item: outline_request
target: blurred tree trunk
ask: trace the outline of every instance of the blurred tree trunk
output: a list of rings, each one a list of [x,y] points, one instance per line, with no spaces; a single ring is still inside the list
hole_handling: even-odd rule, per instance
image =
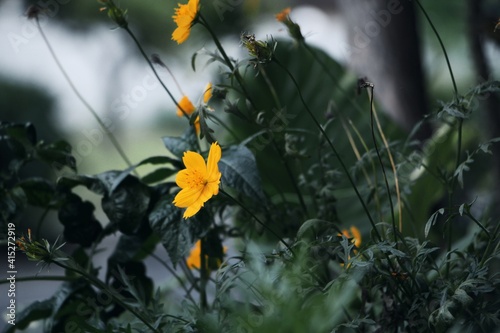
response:
[[[350,60],[350,65],[360,77],[364,77],[375,85],[375,98],[389,115],[405,130],[410,131],[428,112],[428,106],[421,61],[421,53],[413,2],[409,1],[387,0],[336,0],[336,5],[348,24],[347,28],[349,41],[347,52]],[[417,134],[418,138],[425,139],[432,133],[429,124],[424,124]]]
[[[487,14],[483,7],[485,4],[483,0],[468,0],[467,4],[469,41],[472,58],[476,73],[478,84],[492,79],[492,71],[485,53],[485,48],[484,44],[487,37],[496,37],[491,35],[495,28],[496,18],[488,17],[489,13]],[[492,93],[482,102],[485,109],[483,124],[489,132],[487,136],[494,137],[500,136],[500,100],[498,94]],[[493,157],[494,184],[498,184],[500,180],[500,145],[496,144],[492,146]],[[496,211],[500,213],[499,203],[500,205],[500,190],[495,186],[496,195],[493,196],[493,201],[496,205]],[[495,38],[493,42],[498,42]]]

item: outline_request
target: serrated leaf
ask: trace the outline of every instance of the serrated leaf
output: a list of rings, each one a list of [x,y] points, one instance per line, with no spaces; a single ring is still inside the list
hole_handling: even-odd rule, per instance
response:
[[[443,209],[445,208],[442,208],[432,214],[426,223],[425,227],[424,232],[425,237],[427,238],[431,227],[435,224],[439,215],[443,215],[445,210]]]
[[[175,156],[181,159],[186,151],[195,151],[198,144],[198,141],[195,130],[193,126],[189,126],[187,130],[183,134],[182,136],[178,137],[172,137],[168,136],[162,137],[163,142],[166,148]]]
[[[222,184],[233,188],[252,199],[262,204],[266,202],[265,196],[260,185],[261,183],[257,168],[255,157],[247,147],[240,145],[232,146],[223,151],[221,159],[219,163],[219,169],[222,174]]]

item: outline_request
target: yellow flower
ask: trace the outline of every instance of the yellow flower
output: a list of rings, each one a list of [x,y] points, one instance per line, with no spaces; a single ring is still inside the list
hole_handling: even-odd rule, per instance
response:
[[[361,234],[359,230],[359,229],[354,226],[351,226],[350,231],[346,229],[342,230],[342,234],[349,239],[352,238],[352,241],[356,247],[357,248],[359,248],[361,244]]]
[[[211,98],[212,96],[212,84],[209,82],[205,88],[204,94],[203,97],[203,101],[206,105]]]
[[[288,19],[288,17],[291,11],[291,9],[292,8],[288,7],[284,9],[279,13],[275,15],[277,21],[282,22],[283,22]]]
[[[201,265],[201,240],[198,240],[195,245],[192,249],[186,261],[188,268],[193,269],[200,269]],[[221,266],[222,262],[220,258],[211,258],[207,255],[205,255],[205,261],[208,269],[210,270],[211,266],[215,266],[211,268],[218,268]],[[223,250],[224,254],[228,249],[224,245]],[[216,261],[211,262],[210,258]]]
[[[277,21],[278,21],[284,24],[288,29],[289,35],[297,41],[303,41],[304,39],[301,32],[300,26],[294,22],[290,19],[291,8],[289,7],[283,10],[279,13],[275,15]]]
[[[188,116],[192,114],[196,109],[194,105],[192,103],[187,96],[183,96],[179,103],[178,103],[180,107],[177,107],[177,116],[182,117],[186,114]],[[197,133],[199,133],[200,129],[199,116],[195,120],[194,124],[196,132]]]
[[[211,145],[206,165],[202,156],[196,152],[188,151],[184,153],[183,160],[186,169],[180,170],[176,177],[176,183],[181,189],[174,199],[173,204],[180,208],[187,208],[183,216],[186,219],[196,214],[201,208],[213,195],[217,195],[219,191],[219,186],[221,175],[218,167],[218,163],[221,158],[221,149],[217,142]]]
[[[194,106],[191,102],[187,96],[183,96],[179,103],[178,102],[179,107],[177,107],[177,116],[182,117],[184,116],[184,113],[189,116],[190,115],[195,111],[195,107]]]
[[[344,235],[344,236],[349,239],[353,239],[351,241],[356,246],[354,247],[359,248],[361,244],[361,234],[359,230],[359,229],[354,226],[351,226],[350,231],[346,229],[342,230],[342,234],[337,234],[340,236]],[[344,263],[340,263],[340,267],[344,267]],[[351,267],[350,266],[350,263],[348,263],[347,268]],[[357,250],[354,250],[354,253],[357,253]],[[350,260],[351,256],[348,256],[349,261]]]
[[[175,13],[173,16],[174,21],[177,25],[177,27],[172,34],[172,40],[176,41],[179,44],[183,43],[189,36],[191,27],[194,24],[198,14],[199,6],[199,0],[189,0],[187,5],[178,4],[178,8],[175,9]]]

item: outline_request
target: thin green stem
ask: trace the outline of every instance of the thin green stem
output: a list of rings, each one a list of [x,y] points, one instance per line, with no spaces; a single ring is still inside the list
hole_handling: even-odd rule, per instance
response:
[[[295,179],[291,169],[286,159],[283,155],[280,149],[273,136],[272,142],[274,147],[278,154],[285,168],[287,174],[290,179],[290,183],[291,183],[297,195],[303,211],[306,217],[309,215],[307,207],[304,199],[300,189]],[[275,88],[268,75],[264,67],[260,64],[258,64],[258,68],[268,87],[274,100],[276,107],[281,111],[282,106]]]
[[[187,297],[194,303],[194,301],[188,291],[188,289],[184,283],[184,282],[181,277],[177,274],[175,270],[168,265],[165,261],[158,256],[152,252],[151,256],[167,269],[167,270],[179,283],[181,287],[186,293]]]
[[[457,86],[450,61],[445,47],[439,33],[433,23],[428,14],[422,5],[421,5],[419,0],[415,0],[417,4],[424,15],[434,33],[437,38],[444,55],[450,75],[453,86],[454,93],[456,101],[459,102],[458,90]],[[457,155],[456,169],[460,164],[461,159],[462,139],[462,131],[463,119],[459,117],[458,122],[458,132]],[[455,189],[456,183],[456,178],[453,173],[453,178],[451,184],[451,188],[448,188],[449,193],[448,198],[448,212],[451,213],[453,206],[453,197]],[[447,247],[448,253],[450,253],[452,244],[452,226],[451,219],[448,219],[447,223],[447,230],[448,242]],[[451,262],[447,261],[446,268],[446,276],[449,277],[450,267],[450,263]]]
[[[308,211],[307,206],[304,199],[301,191],[299,187],[291,169],[286,159],[283,155],[278,146],[276,142],[273,137],[272,143],[280,158],[285,168],[285,170],[296,193],[300,203],[302,209],[306,217],[308,216]]]
[[[189,115],[187,113],[179,104],[168,88],[164,83],[159,76],[153,64],[145,52],[142,46],[138,40],[135,35],[128,27],[124,27],[125,31],[127,32],[134,42],[139,50],[141,54],[148,64],[150,68],[153,72],[158,81],[176,106],[177,108],[181,110],[185,117],[189,119]]]
[[[76,87],[60,62],[53,49],[40,24],[38,17],[36,17],[36,21],[37,27],[55,62],[57,66],[63,75],[65,79],[77,97],[92,115],[99,125],[103,131],[109,138],[111,142],[123,160],[124,160],[128,167],[132,167],[132,164],[114,135],[107,127],[96,112],[90,105],[83,97],[80,93]],[[139,177],[138,173],[134,170],[135,175]]]
[[[144,316],[122,299],[120,295],[116,294],[116,292],[108,288],[106,284],[101,281],[83,270],[66,265],[59,261],[53,260],[50,262],[62,268],[73,272],[86,278],[91,284],[100,289],[108,293],[116,302],[116,303],[124,308],[140,320],[150,329],[154,332],[160,333]],[[183,320],[182,318],[178,318],[179,320]]]
[[[394,237],[394,241],[397,243],[396,223],[395,219],[394,206],[392,200],[392,196],[384,164],[382,160],[375,135],[373,99],[374,99],[374,89],[373,85],[369,87],[370,91],[370,116],[371,134],[373,142],[382,172],[388,196],[391,213],[393,231]]]
[[[294,77],[290,72],[278,59],[274,57],[273,59],[275,63],[285,71],[292,81],[298,93],[299,97],[307,112],[312,119],[319,130],[327,142],[340,164],[351,185],[363,208],[374,230],[377,237],[379,241],[383,240],[368,209],[354,181],[351,176],[347,167],[340,156],[336,149],[321,125],[316,118],[308,106],[304,99],[298,84]]]
[[[421,5],[419,0],[416,0],[416,2],[422,12],[434,33],[437,38],[444,55],[450,75],[453,86],[455,97],[458,101],[458,90],[457,86],[451,65],[446,49],[442,40],[439,33],[433,23],[428,14],[422,5]]]
[[[208,309],[207,294],[206,290],[207,282],[209,277],[209,273],[207,259],[205,251],[205,247],[204,243],[206,239],[202,238],[200,248],[201,246],[200,257],[200,288],[199,292],[200,296],[200,304],[202,311],[207,311]]]
[[[201,25],[205,27],[211,36],[215,43],[217,48],[221,54],[226,64],[234,75],[244,94],[252,106],[255,110],[257,109],[255,104],[249,94],[245,86],[242,78],[239,72],[235,67],[222,46],[218,38],[204,17],[199,12],[199,21]]]
[[[75,278],[67,276],[37,276],[21,277],[17,277],[16,275],[16,282],[20,282],[41,281],[72,281],[76,280]],[[9,283],[9,280],[4,279],[6,280],[0,280],[0,285]]]
[[[225,191],[221,189],[220,188],[220,192],[226,196],[239,206],[247,213],[260,225],[267,230],[277,238],[280,242],[284,244],[286,248],[290,251],[290,252],[295,258],[295,254],[291,247],[285,240],[269,227],[264,223],[249,209],[242,203],[238,200]]]

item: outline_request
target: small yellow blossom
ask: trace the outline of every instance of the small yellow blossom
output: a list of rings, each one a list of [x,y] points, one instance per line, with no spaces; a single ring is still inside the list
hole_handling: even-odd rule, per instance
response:
[[[275,15],[277,21],[278,21],[284,24],[287,28],[290,36],[297,41],[300,42],[304,40],[304,38],[301,32],[300,26],[296,23],[292,21],[290,17],[291,9],[292,8],[288,7],[283,10],[279,13]]]
[[[201,265],[201,240],[198,240],[195,245],[192,249],[186,261],[188,268],[193,269],[200,269]],[[218,268],[221,266],[222,262],[220,258],[211,258],[215,260],[212,264],[213,268]],[[205,261],[208,269],[210,269],[210,259],[212,259],[207,255],[205,255]],[[224,246],[223,250],[225,254],[226,250],[227,252],[227,247]]]
[[[187,4],[178,4],[178,8],[175,9],[175,13],[173,16],[174,22],[176,23],[177,27],[172,34],[172,40],[173,40],[180,44],[187,40],[190,34],[190,30],[192,26],[197,18],[199,9],[199,0],[189,0]]]
[[[179,107],[177,107],[177,116],[182,117],[185,115],[189,116],[196,110],[195,106],[192,103],[187,96],[183,96],[181,100],[179,102]],[[194,126],[197,134],[201,131],[200,130],[199,116],[195,119]]]
[[[281,22],[285,22],[285,20],[287,20],[291,11],[291,9],[292,8],[288,7],[284,9],[279,13],[275,15],[277,21]]]
[[[205,88],[205,90],[203,96],[203,101],[206,105],[211,98],[212,96],[212,83],[209,82]]]
[[[192,114],[195,110],[195,108],[194,106],[187,96],[183,96],[181,100],[179,101],[177,109],[177,116],[182,117],[184,116],[184,114],[188,115],[188,116]]]
[[[350,231],[346,229],[342,230],[342,235],[343,235],[347,238],[351,239],[352,237],[352,241],[356,247],[357,248],[359,248],[361,244],[361,234],[358,228],[354,226],[351,226]]]
[[[206,165],[202,156],[196,152],[188,151],[184,153],[183,160],[186,169],[180,170],[176,177],[176,183],[181,189],[174,199],[173,204],[180,208],[187,208],[183,216],[186,219],[196,214],[201,208],[213,195],[217,195],[219,191],[219,186],[221,175],[218,167],[218,163],[221,158],[221,149],[217,142],[211,144]]]

